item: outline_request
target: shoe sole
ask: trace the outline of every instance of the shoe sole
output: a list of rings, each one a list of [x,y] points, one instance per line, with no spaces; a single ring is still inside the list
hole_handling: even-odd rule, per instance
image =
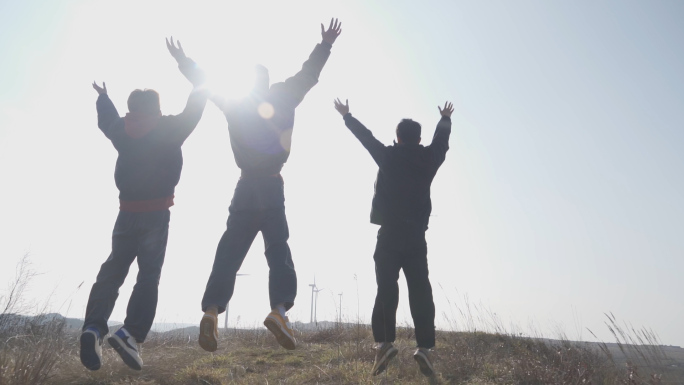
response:
[[[81,334],[80,339],[80,359],[82,364],[88,369],[94,371],[100,369],[101,365],[101,359],[97,354],[94,348],[98,342],[96,336],[92,333],[89,332]]]
[[[434,370],[433,369],[423,356],[419,355],[414,355],[414,360],[418,363],[420,370],[421,371],[423,375],[428,376],[428,377],[433,375],[434,374]]]
[[[393,359],[398,353],[398,349],[394,348],[394,349],[389,350],[381,360],[381,364],[373,371],[373,376],[376,376],[380,374],[385,371],[391,359]]]
[[[206,351],[213,352],[217,350],[217,339],[214,333],[216,329],[216,322],[213,318],[209,317],[203,317],[200,323],[199,345]]]
[[[120,356],[126,365],[131,368],[138,371],[142,370],[142,367],[138,361],[128,353],[123,345],[123,341],[118,338],[113,336],[108,338],[108,342],[116,351]]]
[[[294,341],[293,337],[288,336],[288,333],[282,329],[279,322],[269,317],[264,321],[264,324],[267,328],[276,338],[278,343],[283,347],[288,350],[295,350],[296,346],[296,342]]]

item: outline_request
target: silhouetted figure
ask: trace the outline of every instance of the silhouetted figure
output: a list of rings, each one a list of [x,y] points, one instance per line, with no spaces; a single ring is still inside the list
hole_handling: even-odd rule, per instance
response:
[[[208,97],[208,92],[192,89],[184,111],[177,115],[161,115],[158,92],[150,89],[133,91],[128,98],[129,112],[122,118],[108,96],[105,83],[102,88],[93,82],[93,86],[99,95],[96,105],[98,114],[98,126],[114,146],[118,153],[115,171],[115,182],[119,190],[120,210],[113,230],[111,254],[102,265],[90,293],[80,343],[80,360],[89,370],[98,370],[101,365],[101,346],[103,338],[109,331],[107,323],[130,266],[136,258],[139,270],[136,283],[128,303],[127,314],[123,326],[108,339],[127,365],[135,370],[141,370],[143,365],[138,344],[144,342],[154,320],[158,297],[158,287],[167,244],[170,215],[169,209],[173,204],[175,186],[179,182],[183,161],[181,146],[197,125],[203,113]],[[198,78],[194,84],[203,83]]]
[[[330,49],[341,31],[341,25],[336,19],[331,21],[327,31],[321,23],[322,42],[316,46],[298,73],[282,82],[269,85],[268,70],[262,66],[257,67],[255,86],[249,96],[239,101],[229,102],[219,98],[211,98],[226,116],[234,158],[241,172],[229,210],[227,227],[218,245],[213,266],[201,304],[205,313],[200,323],[199,345],[207,351],[216,351],[218,338],[217,315],[224,311],[233,294],[236,275],[257,233],[261,230],[265,245],[265,254],[269,267],[269,294],[271,310],[263,324],[275,335],[279,344],[287,349],[295,349],[296,342],[286,312],[293,306],[297,290],[297,280],[294,265],[288,243],[289,231],[285,214],[283,181],[280,172],[289,155],[296,106],[300,104],[307,93],[317,82],[322,69],[330,54]],[[182,47],[175,48],[172,40],[170,45],[178,54],[182,56]]]
[[[372,328],[377,350],[372,374],[377,375],[385,370],[389,361],[399,352],[393,345],[396,332],[396,314],[399,293],[398,284],[399,272],[402,268],[407,281],[411,314],[414,322],[417,347],[414,356],[424,374],[428,377],[434,373],[428,350],[435,346],[434,306],[431,287],[428,275],[427,248],[425,236],[431,211],[430,186],[437,171],[445,159],[451,128],[452,103],[446,102],[443,109],[438,107],[441,117],[430,146],[421,146],[421,125],[410,119],[401,120],[396,129],[397,142],[390,146],[386,146],[376,139],[368,129],[349,113],[348,101],[343,104],[337,99],[334,107],[343,117],[346,125],[372,156],[379,168],[371,210],[371,223],[380,225],[374,257],[378,290],[372,316]]]

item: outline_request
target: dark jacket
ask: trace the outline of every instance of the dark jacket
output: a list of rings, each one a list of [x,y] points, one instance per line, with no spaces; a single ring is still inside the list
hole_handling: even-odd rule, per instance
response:
[[[284,207],[284,194],[283,181],[279,174],[289,155],[296,108],[302,101],[305,96],[317,83],[323,67],[327,61],[332,45],[322,42],[316,46],[298,73],[282,82],[273,84],[262,92],[253,92],[242,100],[236,101],[227,101],[216,96],[211,98],[223,112],[227,120],[231,145],[235,160],[242,174],[235,191],[229,210],[252,210],[279,209]],[[181,70],[190,81],[198,77],[193,73],[199,69],[195,66],[188,66],[186,71]]]
[[[323,42],[316,46],[298,73],[282,82],[272,84],[267,92],[260,95],[253,93],[240,101],[234,102],[216,101],[227,119],[232,149],[237,166],[241,169],[244,176],[260,176],[278,174],[289,157],[291,140],[296,108],[313,86],[317,84],[321,72],[330,54],[331,45]],[[261,115],[259,109],[262,105]]]
[[[118,153],[115,171],[115,183],[120,192],[119,197],[121,201],[145,201],[173,197],[175,187],[179,181],[183,162],[181,146],[197,125],[202,115],[208,96],[205,91],[193,91],[189,97],[184,111],[180,115],[156,116],[138,116],[129,113],[125,118],[120,117],[113,103],[107,95],[100,95],[97,100],[98,126],[112,142]]]
[[[371,217],[372,223],[384,226],[412,226],[426,231],[431,211],[430,187],[438,169],[444,161],[449,147],[448,142],[451,131],[451,121],[449,117],[442,117],[438,124],[431,145],[423,146],[419,144],[395,144],[391,146],[386,146],[376,139],[366,127],[349,113],[344,116],[345,124],[369,152],[379,167],[372,204]]]

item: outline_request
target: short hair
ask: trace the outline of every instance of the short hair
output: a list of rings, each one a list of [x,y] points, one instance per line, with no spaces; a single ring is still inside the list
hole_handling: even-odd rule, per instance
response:
[[[417,144],[420,142],[421,134],[421,125],[417,122],[410,119],[404,119],[397,125],[396,132],[397,138],[401,140],[403,143],[412,144]]]
[[[137,89],[132,91],[128,99],[128,106],[129,112],[133,113],[137,112],[140,113],[155,114],[160,112],[160,100],[159,95],[154,89],[145,89],[143,90]]]

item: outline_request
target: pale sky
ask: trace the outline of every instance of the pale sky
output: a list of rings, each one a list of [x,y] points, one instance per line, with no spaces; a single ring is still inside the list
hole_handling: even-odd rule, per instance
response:
[[[82,319],[90,288],[111,247],[111,233],[118,210],[118,194],[113,178],[116,151],[96,125],[94,80],[107,83],[109,94],[121,114],[125,114],[127,96],[134,88],[153,88],[161,93],[162,113],[175,115],[183,109],[190,88],[165,48],[164,37],[180,38],[186,52],[216,78],[228,78],[227,95],[257,62],[269,67],[272,82],[294,75],[320,38],[320,25],[337,16],[344,25],[320,80],[297,110],[292,153],[283,170],[291,247],[299,279],[299,295],[289,317],[294,321],[309,321],[313,278],[319,286],[318,320],[336,320],[341,292],[343,320],[369,322],[376,289],[372,256],[378,227],[368,222],[377,167],[334,109],[333,98],[349,99],[351,110],[383,143],[391,144],[396,124],[404,117],[423,123],[423,142],[428,144],[440,115],[436,107],[448,100],[455,102],[451,148],[432,186],[433,214],[427,234],[430,268],[439,328],[465,330],[468,325],[458,311],[471,312],[480,330],[496,317],[508,331],[591,340],[587,327],[605,342],[612,342],[603,314],[611,311],[620,322],[653,330],[664,344],[683,345],[684,198],[684,3],[680,1],[388,1],[219,1],[169,2],[155,1],[29,1],[0,3],[0,202],[0,291],[13,275],[15,264],[27,251],[39,276],[32,284],[28,297],[40,303],[50,296],[51,310]],[[239,173],[232,156],[225,119],[215,106],[208,104],[201,122],[183,147],[185,163],[171,216],[169,243],[161,281],[157,321],[195,323],[201,318],[200,302]],[[229,313],[230,326],[258,327],[268,312],[267,268],[259,235],[243,265]],[[122,320],[137,270],[133,264],[111,319]],[[412,324],[403,275],[398,320],[401,325]]]

